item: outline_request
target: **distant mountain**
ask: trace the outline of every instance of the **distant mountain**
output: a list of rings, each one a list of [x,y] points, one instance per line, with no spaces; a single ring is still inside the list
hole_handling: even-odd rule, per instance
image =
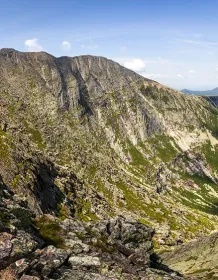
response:
[[[218,87],[215,88],[211,90],[199,91],[193,91],[188,89],[184,89],[180,91],[186,94],[202,95],[218,95]]]

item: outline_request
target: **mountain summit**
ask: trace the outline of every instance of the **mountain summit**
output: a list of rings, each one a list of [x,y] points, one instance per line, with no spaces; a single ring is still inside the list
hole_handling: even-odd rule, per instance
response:
[[[65,265],[88,267],[92,267],[92,273],[106,270],[102,268],[113,266],[113,272],[120,269],[126,274],[141,275],[138,270],[151,266],[149,257],[153,255],[151,238],[157,250],[183,243],[217,229],[218,219],[217,187],[218,123],[218,110],[203,97],[186,95],[141,76],[111,60],[101,57],[90,56],[66,57],[57,58],[45,52],[29,53],[18,52],[12,49],[0,49],[0,117],[1,127],[0,134],[1,214],[0,228],[6,244],[14,244],[16,250],[5,250],[2,259],[0,253],[0,269],[29,255],[32,262],[25,263],[19,275],[23,275],[26,267],[30,274],[39,277],[46,274],[49,279],[70,279],[62,275],[73,275]],[[55,256],[58,249],[61,256],[56,267],[48,261],[43,269],[43,255]],[[169,279],[181,279],[177,273],[171,278],[169,269],[160,275],[168,275]],[[141,252],[150,255],[146,259],[141,260]],[[115,264],[117,259],[121,260],[117,268]],[[131,271],[128,270],[128,262],[131,262]],[[33,245],[26,246],[25,239]]]

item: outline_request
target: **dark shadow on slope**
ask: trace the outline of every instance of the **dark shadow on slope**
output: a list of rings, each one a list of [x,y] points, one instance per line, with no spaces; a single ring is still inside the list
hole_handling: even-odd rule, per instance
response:
[[[57,212],[57,205],[62,202],[63,202],[65,196],[64,195],[62,191],[56,186],[54,182],[56,177],[57,177],[57,172],[53,166],[52,165],[48,165],[44,163],[40,163],[38,166],[34,188],[34,193],[37,198],[40,202],[42,211],[45,213]]]
[[[214,206],[211,208],[210,208],[208,212],[213,215],[217,215],[218,217],[218,201],[213,203]]]
[[[183,275],[176,271],[169,268],[168,266],[161,263],[162,259],[161,261],[160,255],[159,257],[156,253],[153,253],[150,257],[150,267],[155,269],[164,271],[168,273],[176,273],[178,277],[179,276],[183,276]]]

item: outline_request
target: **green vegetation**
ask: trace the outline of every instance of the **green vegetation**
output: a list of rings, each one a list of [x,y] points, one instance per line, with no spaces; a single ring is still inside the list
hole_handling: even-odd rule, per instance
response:
[[[158,100],[158,91],[156,86],[149,85],[145,86],[144,84],[139,87],[139,88],[143,95],[147,96],[145,97],[150,97],[154,100]]]
[[[0,131],[0,156],[1,164],[2,162],[5,166],[9,166],[10,164],[9,146],[9,145],[11,141],[9,135],[5,132],[1,130]]]
[[[173,138],[164,134],[156,134],[156,135],[147,140],[147,142],[151,145],[152,145],[153,150],[157,153],[157,156],[164,162],[168,162],[170,161],[177,156],[177,154],[181,151],[180,149]]]
[[[60,220],[64,220],[68,217],[69,217],[70,214],[68,209],[67,206],[62,203],[59,203],[57,206],[58,214],[58,218],[59,216]]]
[[[22,177],[18,174],[19,175],[16,175],[11,183],[11,185],[12,189],[16,189],[21,178]]]
[[[93,221],[97,221],[98,220],[98,216],[97,218],[96,214],[92,213],[91,208],[91,202],[89,201],[85,201],[81,200],[80,203],[80,207],[78,208],[76,208],[76,216],[79,220],[87,222],[91,220]]]
[[[46,144],[43,141],[42,136],[40,131],[32,127],[30,127],[26,121],[23,121],[25,127],[28,133],[30,134],[33,141],[38,147],[40,150],[44,150],[46,148]]]
[[[164,222],[169,217],[170,213],[163,204],[163,203],[159,202],[155,204],[149,203],[151,204],[145,204],[143,197],[139,194],[137,194],[133,191],[132,187],[125,183],[121,181],[117,182],[119,183],[116,183],[117,187],[122,190],[125,198],[126,205],[119,204],[120,207],[124,207],[128,210],[135,213],[140,216],[141,216],[141,219],[145,219],[146,222],[146,217],[148,217],[153,221],[160,223]],[[174,227],[175,223],[172,217],[170,220],[171,227]]]
[[[207,141],[202,145],[201,150],[205,157],[207,162],[213,170],[214,171],[218,171],[218,146],[214,146],[214,148],[211,144],[210,141]]]
[[[43,143],[42,137],[40,131],[33,128],[29,128],[29,133],[31,133],[33,141],[37,144],[39,149],[42,150],[44,150],[46,147],[45,143]]]
[[[199,274],[205,272],[209,272],[213,269],[206,268],[202,268],[202,269],[197,270],[192,274]]]
[[[202,124],[200,125],[204,128],[207,128],[212,134],[215,138],[218,138],[218,109],[211,105],[206,106],[206,108],[209,111],[210,115],[206,118],[202,120],[201,121]]]
[[[36,226],[39,230],[39,232],[42,238],[46,241],[48,245],[53,245],[59,248],[64,248],[64,240],[62,236],[63,236],[63,230],[58,223],[58,222],[51,220],[47,217],[46,216],[42,216],[38,219],[36,219],[33,221]]]
[[[209,177],[196,175],[191,175],[187,173],[186,174],[182,174],[182,178],[187,181],[189,180],[196,184],[198,187],[198,189],[176,188],[175,190],[181,194],[181,200],[183,204],[191,208],[193,208],[207,213],[212,214],[218,215],[218,198],[209,193],[208,186],[214,190],[216,192],[218,192],[218,187]]]
[[[142,165],[146,166],[150,165],[149,163],[142,154],[135,146],[131,145],[129,149],[129,152],[131,156],[132,160],[132,164],[135,165]]]
[[[106,235],[101,235],[103,236],[98,237],[100,236],[96,236],[96,242],[91,244],[97,248],[99,248],[102,252],[113,253],[115,250],[114,246],[109,245],[108,243],[108,239]]]
[[[103,194],[105,198],[106,199],[107,199],[109,205],[111,205],[113,202],[113,195],[110,190],[106,187],[104,183],[103,183],[101,178],[97,178],[95,181],[95,188],[97,192],[98,190],[98,192]],[[110,179],[107,180],[110,182]]]

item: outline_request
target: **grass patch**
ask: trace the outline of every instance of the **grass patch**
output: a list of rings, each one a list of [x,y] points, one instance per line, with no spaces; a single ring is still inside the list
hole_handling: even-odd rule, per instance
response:
[[[64,248],[64,241],[63,237],[64,231],[56,221],[51,220],[45,216],[43,216],[38,219],[36,219],[33,221],[36,227],[38,228],[39,232],[40,235],[45,242],[49,245],[53,245],[59,248]]]

